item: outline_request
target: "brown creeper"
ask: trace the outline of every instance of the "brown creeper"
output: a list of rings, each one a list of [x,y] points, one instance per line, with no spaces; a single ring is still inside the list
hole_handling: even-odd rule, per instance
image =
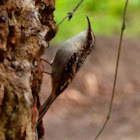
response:
[[[95,42],[95,37],[93,32],[91,29],[90,22],[87,16],[88,25],[88,29],[86,31],[82,32],[76,36],[68,40],[59,48],[54,57],[52,64],[52,71],[51,75],[52,81],[52,90],[51,94],[45,102],[39,109],[39,117],[38,124],[39,124],[45,114],[55,99],[66,89],[69,84],[73,79],[75,75],[80,68],[83,64],[86,58],[91,52],[94,46]]]

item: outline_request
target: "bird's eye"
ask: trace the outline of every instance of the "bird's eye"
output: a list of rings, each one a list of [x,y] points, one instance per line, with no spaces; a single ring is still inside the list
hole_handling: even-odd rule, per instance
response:
[[[88,35],[88,40],[91,40],[92,38],[91,34],[89,37]]]

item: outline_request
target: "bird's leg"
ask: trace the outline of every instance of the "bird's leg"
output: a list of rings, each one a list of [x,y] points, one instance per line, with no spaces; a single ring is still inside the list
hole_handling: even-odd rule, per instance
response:
[[[43,61],[44,61],[50,65],[51,67],[52,64],[48,62],[48,61],[44,59],[40,59],[39,61],[39,65],[40,67],[40,63],[44,70],[44,66],[42,62]],[[45,73],[51,75],[51,73],[41,70],[41,67],[40,69],[41,73]]]
[[[45,71],[41,71],[43,73],[45,73],[51,75],[53,74]]]
[[[46,60],[41,58],[40,61],[41,63],[43,61],[47,63],[51,66],[52,66],[52,63],[51,63]]]

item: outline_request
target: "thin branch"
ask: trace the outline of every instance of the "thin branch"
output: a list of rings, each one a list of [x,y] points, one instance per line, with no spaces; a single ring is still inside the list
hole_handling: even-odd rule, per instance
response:
[[[71,19],[72,18],[75,11],[76,11],[83,1],[84,0],[81,0],[76,6],[73,10],[73,11],[68,13],[66,17],[63,17],[65,18],[61,20],[57,25],[58,27],[65,19],[69,18],[70,21]]]
[[[123,13],[123,17],[122,21],[123,19],[122,24],[121,31],[119,43],[118,52],[116,64],[115,74],[114,79],[112,93],[110,104],[108,113],[105,121],[103,125],[98,133],[94,139],[94,140],[98,140],[96,139],[100,136],[109,120],[111,115],[113,102],[115,93],[116,84],[118,71],[120,56],[121,50],[121,46],[123,37],[123,33],[125,29],[125,23],[126,11],[128,3],[128,0],[126,0],[126,1]]]

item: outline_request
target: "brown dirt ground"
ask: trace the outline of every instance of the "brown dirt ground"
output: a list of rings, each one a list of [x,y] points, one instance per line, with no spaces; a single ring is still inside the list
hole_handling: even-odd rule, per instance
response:
[[[109,107],[113,82],[117,51],[118,43],[119,38],[115,37],[113,38],[101,37],[97,37],[96,42],[96,46],[91,55],[89,56],[84,65],[78,73],[75,78],[71,85],[64,92],[53,104],[48,112],[44,118],[45,134],[45,140],[93,140],[95,136],[99,130],[105,120]],[[117,84],[115,99],[113,103],[113,109],[111,117],[104,131],[98,140],[140,140],[140,75],[140,40],[132,38],[127,38],[123,40],[123,46],[121,54]],[[44,74],[44,78],[40,95],[42,103],[48,96],[51,90],[51,83],[49,75]],[[47,51],[46,55],[42,57],[50,59],[57,47],[50,47]],[[48,65],[45,65],[45,69],[49,71],[50,69]]]

